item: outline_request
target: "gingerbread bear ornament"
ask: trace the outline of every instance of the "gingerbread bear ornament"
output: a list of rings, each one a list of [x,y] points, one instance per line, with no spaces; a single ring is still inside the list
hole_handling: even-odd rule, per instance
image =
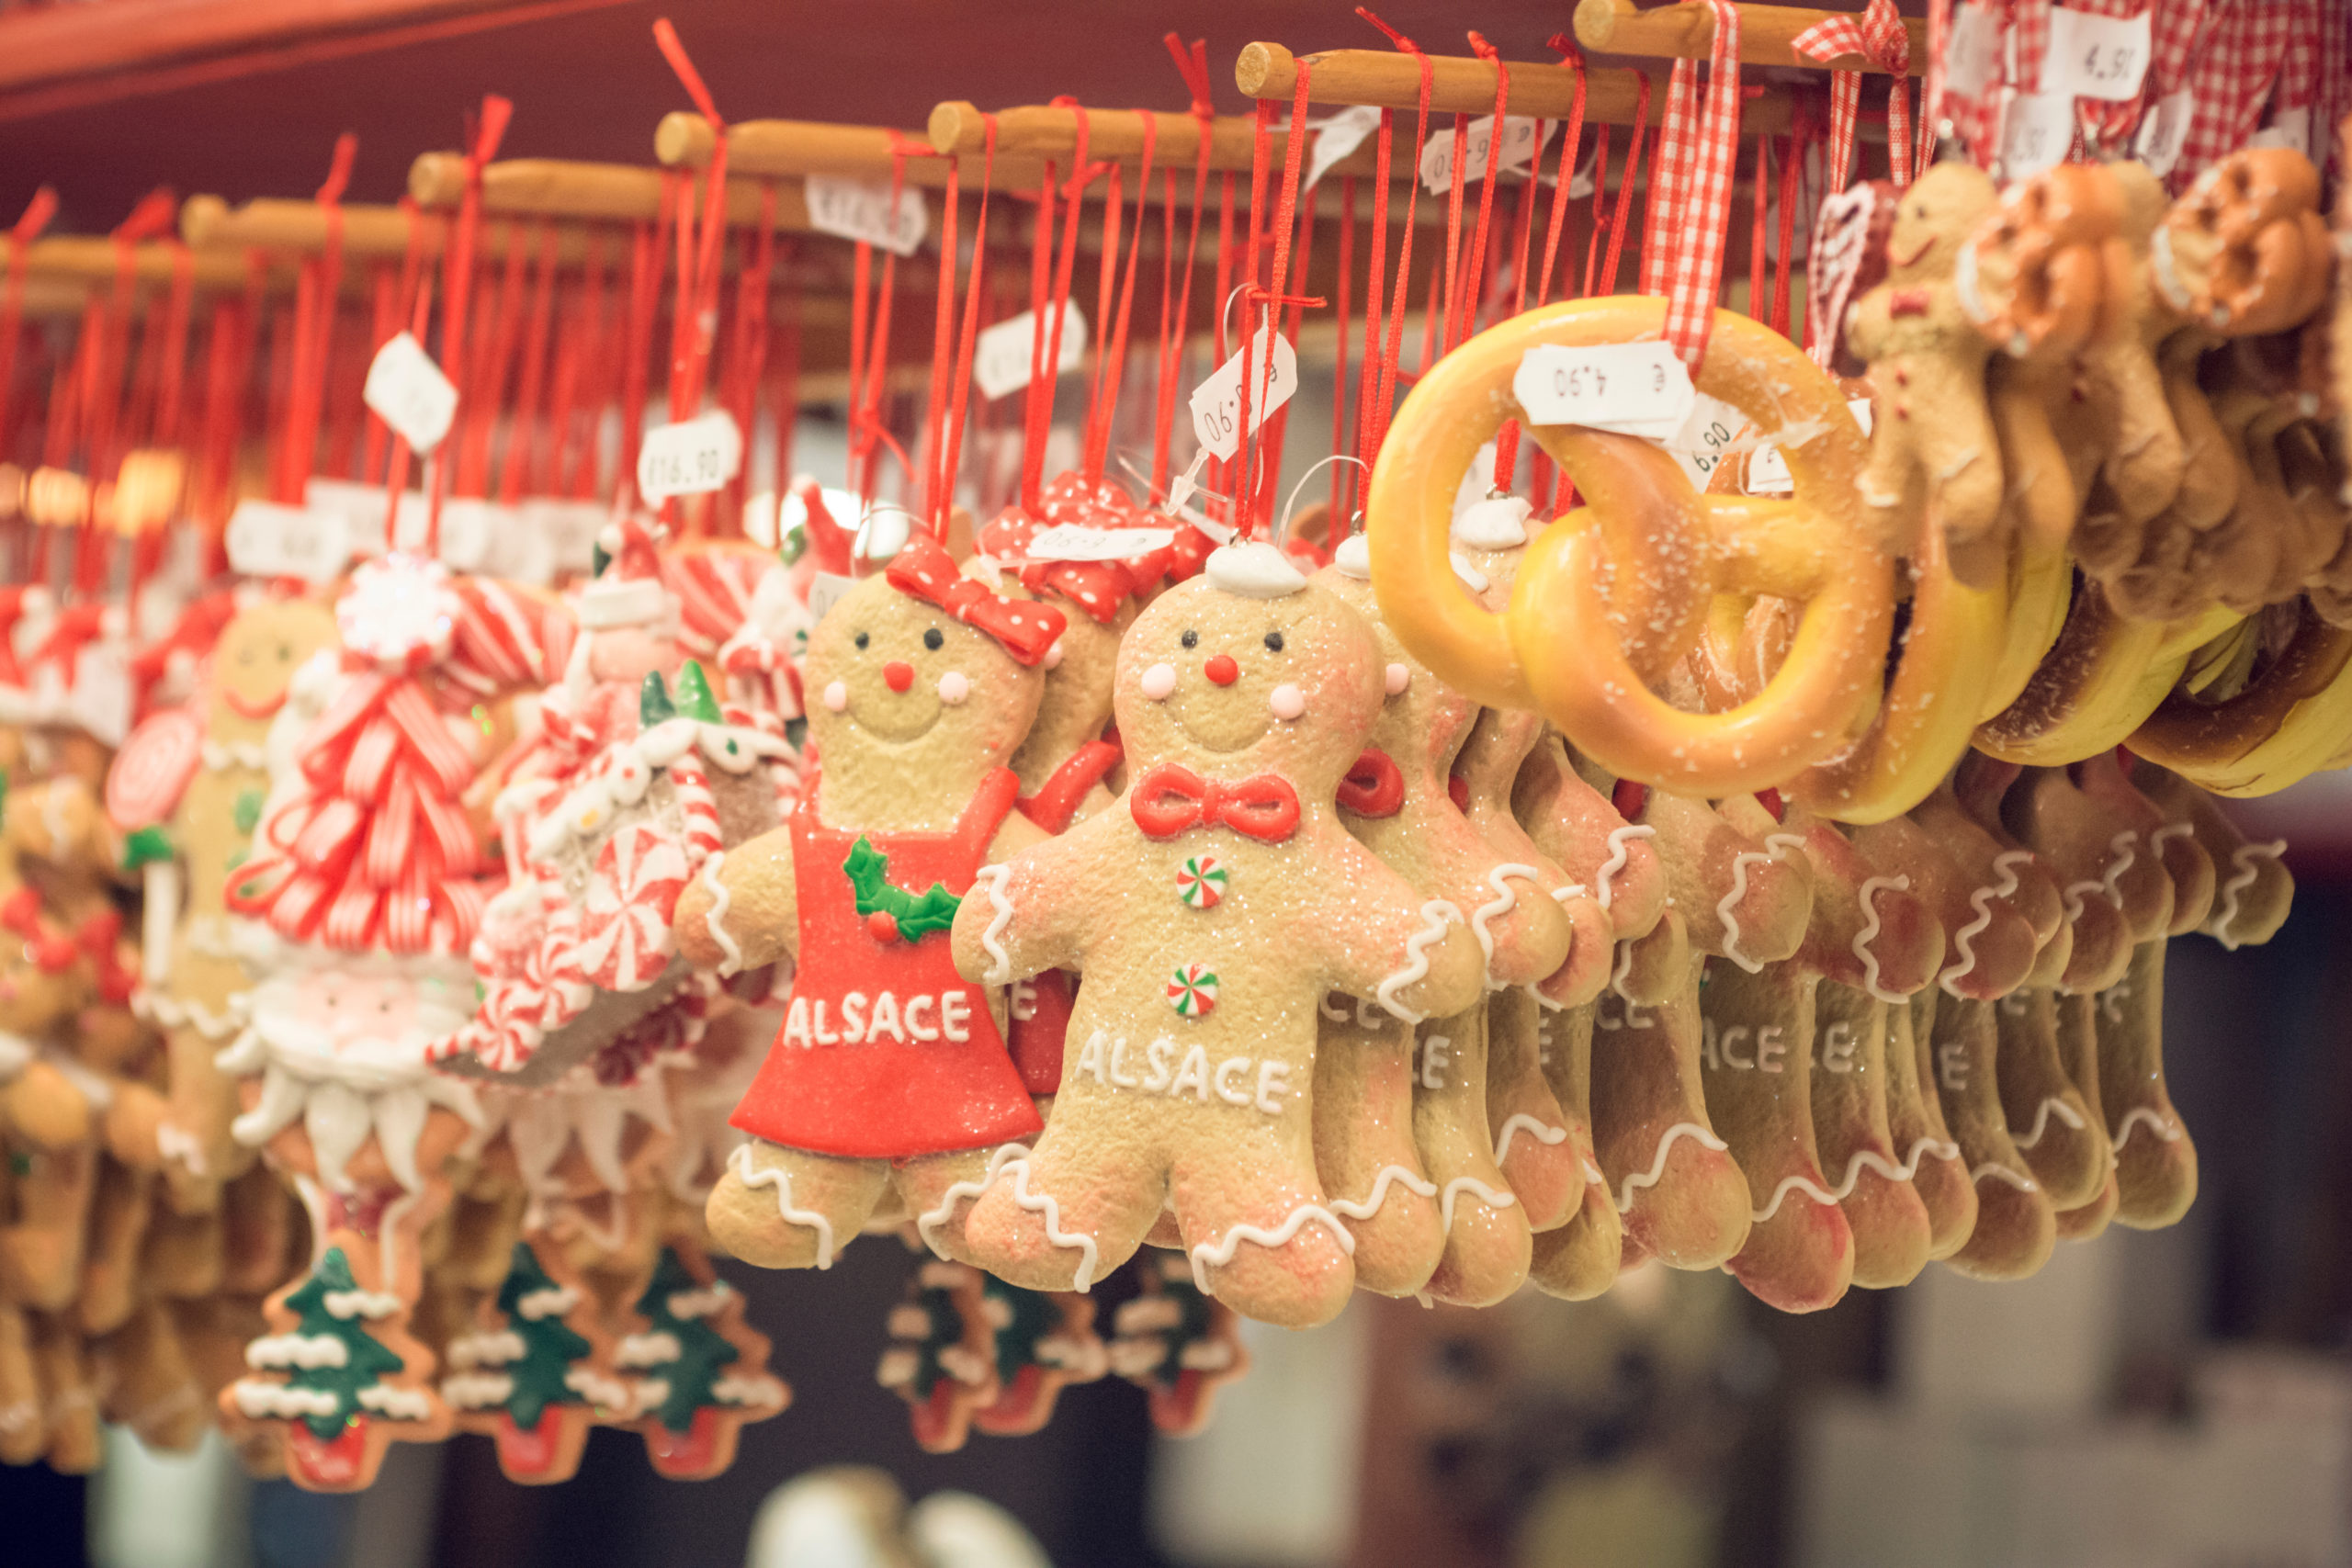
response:
[[[712,1237],[734,1255],[764,1267],[828,1267],[894,1189],[935,1247],[955,1250],[964,1201],[977,1191],[991,1150],[1035,1134],[1042,1123],[1005,1044],[1003,996],[959,976],[946,931],[981,866],[1043,835],[1013,809],[1019,781],[1006,765],[1033,724],[1044,680],[1037,667],[1065,628],[1061,613],[1046,604],[1004,599],[964,576],[936,541],[918,532],[880,576],[862,581],[837,603],[811,636],[807,670],[816,773],[786,825],[734,850],[716,874],[695,879],[678,898],[675,919],[681,953],[695,964],[750,968],[790,958],[799,968],[784,1025],[732,1120],[751,1136],[710,1193],[707,1213]]]
[[[1889,547],[1905,550],[1923,519],[1943,528],[1957,551],[1989,533],[1999,514],[2004,494],[1998,446],[1984,399],[1984,366],[1991,346],[1970,320],[1957,278],[1967,239],[1995,202],[1990,176],[1964,162],[1938,164],[1903,192],[1885,243],[1885,279],[1855,303],[1844,327],[1849,345],[1869,366],[1873,416],[1871,459],[1860,482],[1864,502]]]
[[[1255,541],[1219,549],[1202,577],[1164,592],[1136,621],[1121,649],[1114,707],[1131,772],[1122,807],[1015,856],[957,911],[954,936],[959,967],[995,985],[1060,966],[1082,973],[1054,1117],[1033,1152],[1010,1151],[970,1213],[964,1239],[970,1260],[1030,1289],[1083,1289],[1130,1256],[1170,1208],[1199,1284],[1244,1314],[1295,1326],[1328,1321],[1354,1290],[1353,1235],[1330,1206],[1315,1162],[1314,1082],[1322,1002],[1335,991],[1418,1021],[1462,1012],[1482,994],[1484,964],[1462,910],[1420,894],[1346,832],[1333,801],[1362,752],[1387,689],[1372,632],[1330,587],[1308,582],[1272,546]],[[1195,891],[1213,872],[1214,899]]]

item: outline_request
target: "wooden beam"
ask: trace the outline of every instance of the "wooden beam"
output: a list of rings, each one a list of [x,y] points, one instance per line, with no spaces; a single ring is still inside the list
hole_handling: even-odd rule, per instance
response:
[[[1577,41],[1589,50],[1617,54],[1670,58],[1704,59],[1711,55],[1714,27],[1713,7],[1702,5],[1669,5],[1640,9],[1630,0],[1580,0],[1573,17]],[[1826,62],[1797,53],[1792,46],[1796,37],[1819,22],[1841,16],[1859,22],[1856,13],[1781,6],[1741,4],[1738,55],[1743,64],[1886,73],[1882,67],[1859,55],[1841,55]],[[1909,39],[1909,75],[1921,74],[1927,57],[1927,23],[1923,17],[1905,17]],[[1519,66],[1512,66],[1515,98]]]

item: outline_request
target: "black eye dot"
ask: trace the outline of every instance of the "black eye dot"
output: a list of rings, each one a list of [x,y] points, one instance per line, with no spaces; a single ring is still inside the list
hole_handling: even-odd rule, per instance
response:
[[[1188,628],[1181,634],[1180,641],[1182,647],[1188,649],[1197,647],[1198,636],[1196,630]]]
[[[938,627],[931,627],[924,632],[922,640],[927,649],[937,650],[944,647],[944,634]]]
[[[869,637],[867,633],[861,631],[854,636],[854,646],[861,651],[868,647]]]
[[[1266,634],[1263,639],[1264,645],[1270,651],[1281,652],[1284,646],[1284,639],[1281,631],[1275,630]]]

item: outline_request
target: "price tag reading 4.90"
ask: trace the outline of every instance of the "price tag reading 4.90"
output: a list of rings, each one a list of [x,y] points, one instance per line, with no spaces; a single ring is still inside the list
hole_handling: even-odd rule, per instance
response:
[[[722,410],[713,410],[692,420],[662,426],[649,433],[641,445],[637,469],[638,490],[642,500],[652,502],[718,491],[735,476],[741,460],[742,442],[732,417]]]
[[[1663,342],[1586,345],[1539,345],[1524,355],[1511,384],[1514,396],[1532,423],[1544,425],[1572,424],[1666,437],[1677,432],[1691,409],[1694,391],[1686,368]]]

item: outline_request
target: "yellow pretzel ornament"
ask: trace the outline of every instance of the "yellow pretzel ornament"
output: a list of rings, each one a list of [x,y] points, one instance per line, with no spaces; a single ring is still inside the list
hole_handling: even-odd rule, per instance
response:
[[[1637,437],[1528,421],[1510,387],[1528,349],[1659,340],[1666,303],[1655,298],[1614,297],[1562,303],[1503,321],[1444,357],[1412,389],[1383,445],[1367,501],[1372,577],[1385,614],[1407,648],[1444,679],[1492,705],[1541,709],[1577,747],[1614,773],[1711,797],[1770,787],[1847,746],[1878,685],[1894,613],[1894,563],[1865,525],[1857,487],[1866,451],[1841,390],[1793,344],[1759,323],[1719,310],[1696,389],[1736,406],[1783,448],[1794,486],[1793,500],[1697,495],[1665,452]],[[1535,537],[1503,614],[1487,613],[1456,583],[1448,559],[1453,499],[1480,445],[1513,416],[1521,419],[1589,504]],[[1716,593],[1770,594],[1804,604],[1784,661],[1755,697],[1718,714],[1677,709],[1648,685],[1698,640]]]

